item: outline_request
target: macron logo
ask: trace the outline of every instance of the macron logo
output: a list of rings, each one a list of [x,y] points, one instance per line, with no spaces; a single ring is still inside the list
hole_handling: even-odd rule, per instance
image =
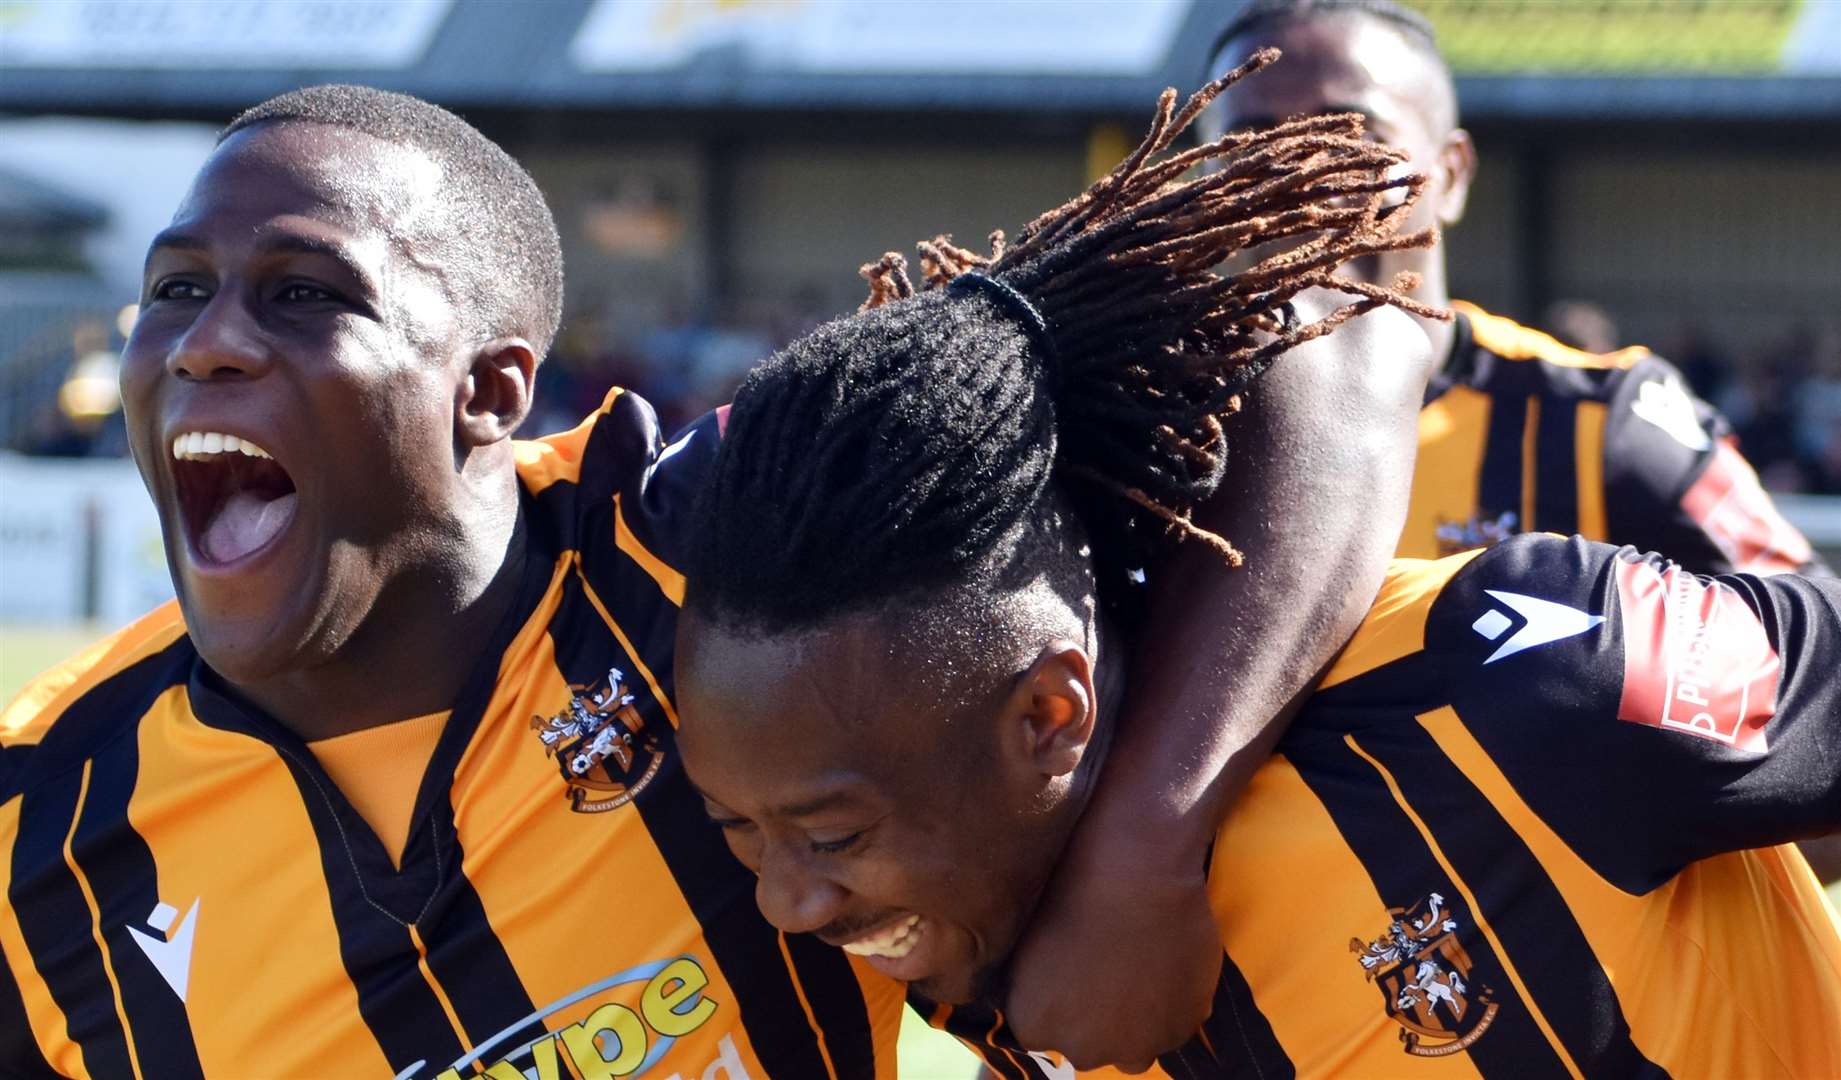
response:
[[[127,928],[135,941],[182,1003],[186,1001],[189,979],[189,971],[199,900],[195,899],[176,930],[168,935],[178,911],[164,902],[158,903],[147,918],[147,924],[161,936],[155,936],[132,926]]]
[[[1594,615],[1550,601],[1505,591],[1485,590],[1488,594],[1520,615],[1525,621],[1524,625],[1498,647],[1483,663],[1489,664],[1524,650],[1580,634],[1590,630],[1604,622],[1604,616]],[[1514,622],[1499,610],[1492,609],[1476,620],[1471,629],[1488,640],[1496,641]]]

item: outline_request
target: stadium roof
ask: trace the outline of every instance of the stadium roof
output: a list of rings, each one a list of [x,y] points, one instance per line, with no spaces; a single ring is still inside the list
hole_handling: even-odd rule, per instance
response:
[[[1136,113],[1164,84],[1193,85],[1210,41],[1233,7],[1213,0],[993,0],[953,5],[914,0],[527,0],[6,0],[0,3],[0,110],[175,115],[222,114],[281,90],[312,82],[357,81],[410,92],[457,106],[671,111],[688,109],[903,110],[932,108]],[[1467,115],[1551,118],[1841,118],[1841,4],[1830,0],[1758,0],[1729,4],[1682,0],[1607,5],[1599,0],[1408,0],[1431,16],[1458,73]]]

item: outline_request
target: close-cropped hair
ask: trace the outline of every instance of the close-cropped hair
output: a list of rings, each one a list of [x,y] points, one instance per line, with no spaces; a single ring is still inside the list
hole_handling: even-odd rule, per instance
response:
[[[1356,115],[1301,118],[1263,131],[1230,134],[1188,151],[1165,152],[1220,90],[1277,58],[1267,49],[1178,105],[1174,89],[1163,93],[1147,137],[1127,159],[1083,193],[1025,226],[1011,243],[994,233],[988,255],[961,248],[944,236],[919,244],[920,282],[896,252],[864,267],[872,295],[858,314],[828,323],[777,354],[748,377],[733,401],[726,434],[700,498],[686,572],[690,610],[731,627],[774,633],[962,584],[1014,559],[1059,505],[1074,508],[1103,600],[1159,544],[1173,537],[1200,539],[1237,561],[1228,541],[1193,524],[1189,513],[1220,486],[1229,464],[1225,427],[1250,380],[1279,354],[1381,304],[1395,304],[1435,318],[1442,314],[1400,295],[1416,283],[1408,274],[1383,287],[1332,276],[1348,258],[1431,243],[1430,233],[1399,234],[1424,178],[1389,174],[1404,155],[1363,140]],[[1315,285],[1342,291],[1351,301],[1315,323],[1298,319],[1288,300]],[[1228,273],[1223,261],[1277,239],[1291,246]]]
[[[423,152],[441,169],[446,241],[459,253],[471,313],[485,335],[515,334],[527,338],[540,360],[555,336],[561,317],[563,274],[561,245],[552,213],[533,179],[515,159],[455,113],[413,96],[356,85],[326,83],[277,95],[238,114],[218,136],[219,144],[238,132],[263,124],[291,122],[315,123],[348,129]]]
[[[1323,15],[1350,14],[1371,18],[1392,28],[1439,68],[1448,72],[1448,66],[1437,43],[1434,26],[1423,14],[1392,0],[1249,0],[1216,35],[1207,54],[1211,59],[1216,58],[1229,43],[1243,36],[1269,26]]]

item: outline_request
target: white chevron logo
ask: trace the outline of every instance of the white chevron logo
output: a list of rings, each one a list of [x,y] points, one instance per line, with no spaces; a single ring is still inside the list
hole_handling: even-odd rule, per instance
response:
[[[195,899],[176,930],[167,936],[178,911],[162,901],[148,915],[147,925],[159,933],[158,937],[131,926],[127,928],[137,944],[182,1003],[186,1000],[189,981],[189,971],[199,900]]]
[[[1594,615],[1551,601],[1506,591],[1484,590],[1491,596],[1523,617],[1525,624],[1491,654],[1483,663],[1488,664],[1527,649],[1580,634],[1592,629],[1604,622],[1603,615]],[[1498,610],[1492,609],[1476,620],[1472,630],[1494,642],[1513,622]]]

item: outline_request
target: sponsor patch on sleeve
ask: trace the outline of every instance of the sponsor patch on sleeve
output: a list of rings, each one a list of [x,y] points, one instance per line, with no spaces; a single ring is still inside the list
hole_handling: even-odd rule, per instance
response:
[[[1682,497],[1681,508],[1708,536],[1736,571],[1763,574],[1794,571],[1813,558],[1808,541],[1777,510],[1751,467],[1729,441],[1721,440],[1701,476]]]
[[[1662,573],[1651,564],[1619,559],[1616,565],[1624,643],[1624,680],[1618,719],[1717,741],[1744,751],[1763,753],[1768,749],[1765,727],[1774,713],[1782,663],[1761,621],[1738,593],[1722,583],[1703,581],[1675,566]]]

